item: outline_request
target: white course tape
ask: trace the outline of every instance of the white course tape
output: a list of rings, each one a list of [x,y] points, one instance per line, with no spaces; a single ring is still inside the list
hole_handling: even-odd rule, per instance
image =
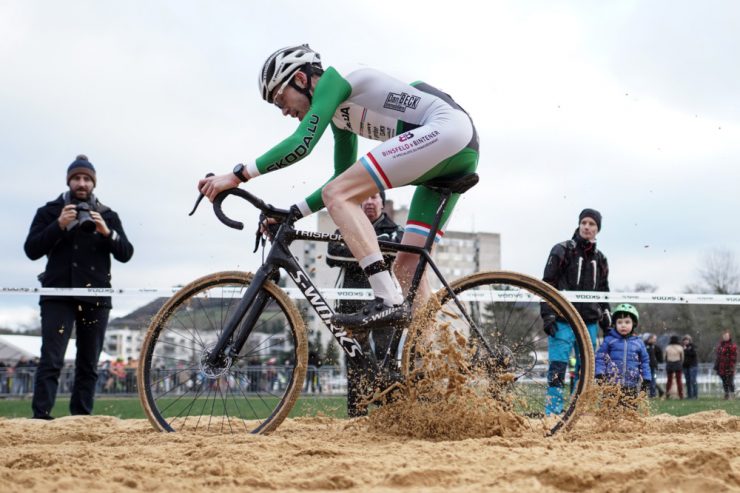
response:
[[[563,291],[563,295],[572,302],[642,303],[673,304],[695,304],[740,305],[740,295],[690,294],[635,293]],[[5,295],[82,296],[88,297],[125,296],[171,297],[181,287],[162,288],[54,288],[0,287],[0,294]],[[465,301],[485,301],[532,302],[539,301],[538,297],[525,291],[515,290],[503,290],[482,289],[474,291],[468,291],[462,295]],[[325,299],[340,299],[353,300],[372,299],[372,291],[368,289],[347,289],[328,288],[320,290]],[[303,299],[301,292],[296,288],[283,288],[292,299]],[[241,290],[235,289],[224,293],[223,297],[241,297]]]

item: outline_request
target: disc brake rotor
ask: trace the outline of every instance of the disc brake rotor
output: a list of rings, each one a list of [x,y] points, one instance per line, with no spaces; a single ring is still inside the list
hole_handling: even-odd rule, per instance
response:
[[[214,343],[205,347],[202,352],[199,364],[200,369],[203,375],[210,379],[216,379],[222,376],[228,372],[232,364],[232,358],[222,354],[218,362],[215,364],[210,363],[209,360],[211,355],[211,351],[215,344]]]

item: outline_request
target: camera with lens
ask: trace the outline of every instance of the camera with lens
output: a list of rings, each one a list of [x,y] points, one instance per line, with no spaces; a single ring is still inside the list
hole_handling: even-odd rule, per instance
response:
[[[77,217],[78,225],[81,230],[86,233],[93,233],[96,229],[96,224],[90,213],[91,210],[93,210],[90,205],[86,202],[80,202],[76,204]]]

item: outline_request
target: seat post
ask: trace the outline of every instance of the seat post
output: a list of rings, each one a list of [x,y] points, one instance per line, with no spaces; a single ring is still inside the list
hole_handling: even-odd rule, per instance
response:
[[[446,206],[452,194],[448,191],[441,193],[440,203],[437,210],[427,238],[424,246],[424,250],[431,254],[432,247],[433,247],[436,234],[439,229],[442,217]],[[427,264],[426,258],[420,255],[419,262],[417,265],[406,300],[412,301],[415,297],[419,285]]]

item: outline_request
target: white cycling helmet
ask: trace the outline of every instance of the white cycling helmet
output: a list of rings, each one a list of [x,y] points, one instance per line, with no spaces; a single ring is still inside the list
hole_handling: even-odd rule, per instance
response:
[[[307,43],[302,45],[281,48],[268,57],[263,66],[259,78],[259,86],[262,98],[269,103],[273,103],[273,97],[275,89],[284,86],[292,81],[293,75],[300,69],[306,66],[310,78],[312,68],[316,68],[321,69],[321,64],[320,55],[309,47]]]

